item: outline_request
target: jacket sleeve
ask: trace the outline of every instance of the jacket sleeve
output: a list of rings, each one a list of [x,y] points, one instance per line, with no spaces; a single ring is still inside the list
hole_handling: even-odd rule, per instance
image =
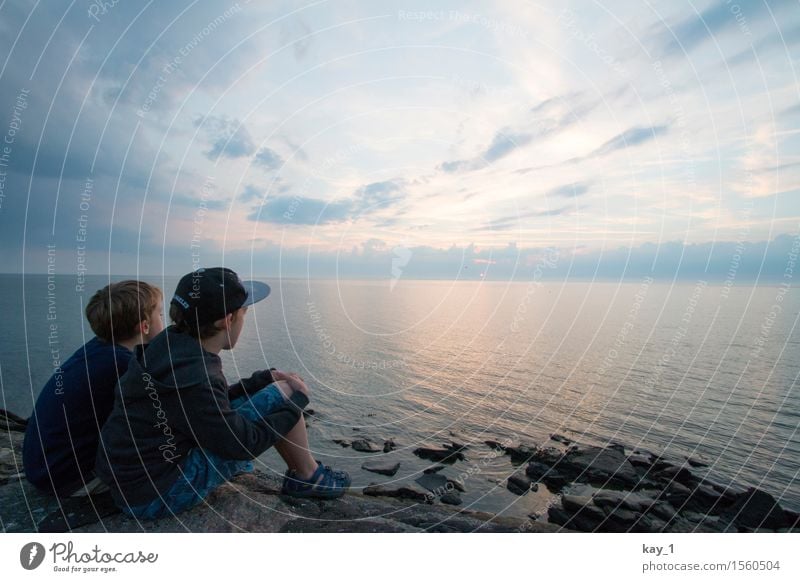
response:
[[[272,368],[268,370],[261,370],[257,371],[247,378],[243,378],[228,387],[228,395],[231,400],[241,396],[254,393],[268,385],[274,382],[271,371],[276,369]]]
[[[308,400],[304,394],[295,391],[289,401],[254,422],[231,408],[224,384],[217,385],[206,383],[195,388],[182,399],[188,426],[199,446],[225,458],[237,460],[249,460],[259,455],[272,446],[297,423]]]

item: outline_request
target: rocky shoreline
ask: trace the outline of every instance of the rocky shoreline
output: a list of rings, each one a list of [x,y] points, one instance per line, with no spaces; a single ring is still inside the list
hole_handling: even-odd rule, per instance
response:
[[[203,505],[175,517],[140,524],[121,515],[107,495],[59,501],[38,491],[28,484],[21,472],[21,449],[26,420],[0,409],[0,524],[5,532],[185,532],[551,532],[800,532],[800,515],[784,509],[772,496],[761,490],[716,482],[704,474],[705,464],[695,459],[671,460],[644,450],[630,450],[620,443],[602,447],[580,445],[561,435],[551,435],[554,445],[545,447],[488,440],[481,443],[450,442],[441,446],[419,447],[412,452],[418,457],[434,463],[412,482],[387,485],[373,484],[333,501],[297,500],[280,495],[280,477],[258,471],[238,477],[215,491]],[[459,508],[465,482],[439,474],[443,467],[465,461],[477,446],[509,458],[516,471],[504,482],[509,491],[520,496],[545,486],[557,501],[548,508],[547,515],[521,519]],[[339,440],[337,444],[367,453],[388,452],[396,447],[392,438],[379,444],[362,437],[353,441]],[[399,461],[367,458],[361,469],[381,475],[394,475],[400,467]]]

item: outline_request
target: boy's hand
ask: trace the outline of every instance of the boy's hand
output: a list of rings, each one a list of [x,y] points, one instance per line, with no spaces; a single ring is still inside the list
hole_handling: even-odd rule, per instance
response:
[[[275,380],[285,380],[293,391],[298,391],[310,398],[310,391],[309,389],[301,377],[295,373],[289,373],[278,370],[273,370],[272,375]]]

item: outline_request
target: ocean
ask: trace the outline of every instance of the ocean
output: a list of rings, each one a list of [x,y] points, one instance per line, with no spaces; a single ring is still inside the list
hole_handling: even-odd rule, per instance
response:
[[[659,282],[647,278],[626,282],[350,280],[264,279],[274,288],[271,297],[249,310],[245,329],[235,349],[222,355],[229,382],[271,366],[300,373],[311,387],[310,441],[316,458],[351,472],[355,489],[374,483],[406,483],[432,464],[413,455],[415,447],[458,441],[470,444],[465,457],[443,472],[464,482],[464,507],[519,516],[544,513],[554,497],[543,487],[520,498],[505,489],[505,479],[518,468],[483,444],[489,439],[548,446],[553,432],[585,444],[619,443],[680,459],[687,456],[705,463],[715,480],[759,487],[777,497],[785,508],[800,512],[800,393],[798,389],[800,292],[786,285],[713,284],[703,281]],[[74,276],[0,275],[0,376],[1,406],[24,416],[31,412],[36,396],[56,366],[92,336],[82,310],[94,290],[109,282],[107,277],[86,277],[82,292]],[[361,453],[332,442],[366,437],[380,443],[392,438],[398,447],[387,456],[402,463],[394,478],[362,471],[361,463],[384,453]],[[259,458],[259,469],[281,473],[286,468],[273,450]],[[172,293],[178,278],[143,278]]]

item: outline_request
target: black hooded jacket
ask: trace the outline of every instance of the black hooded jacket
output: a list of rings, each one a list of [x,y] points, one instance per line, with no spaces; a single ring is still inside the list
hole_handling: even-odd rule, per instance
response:
[[[177,479],[188,452],[196,446],[226,458],[237,460],[251,460],[273,445],[297,423],[308,400],[304,394],[295,391],[283,406],[264,416],[263,422],[254,422],[231,409],[230,400],[232,395],[252,392],[272,382],[269,371],[262,371],[229,387],[223,374],[220,357],[204,350],[196,339],[169,326],[147,345],[137,347],[126,372],[116,386],[113,410],[102,430],[96,463],[96,474],[109,487],[117,504],[135,506],[150,502],[166,492]]]

